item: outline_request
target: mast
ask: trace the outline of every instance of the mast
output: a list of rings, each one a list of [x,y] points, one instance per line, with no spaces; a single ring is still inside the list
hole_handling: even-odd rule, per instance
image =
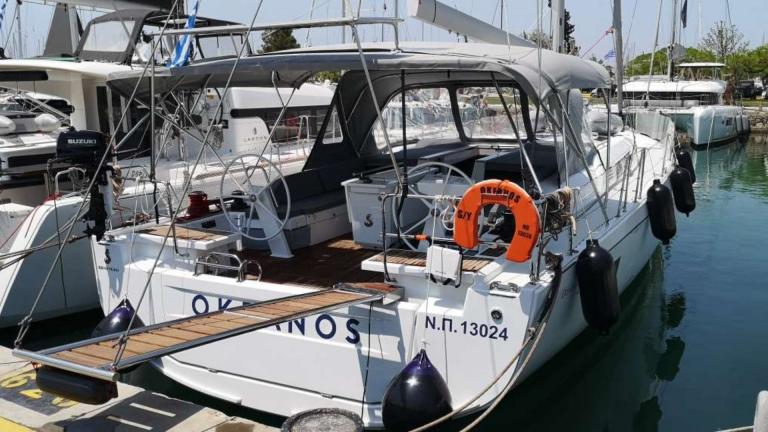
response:
[[[500,29],[503,30],[504,30],[504,0],[500,0]]]
[[[70,31],[70,41],[72,49],[71,52],[74,53],[77,48],[79,44],[80,36],[80,26],[79,19],[76,5],[70,5],[72,6],[66,5],[67,13],[67,18],[69,23]]]
[[[667,74],[669,79],[672,80],[673,76],[673,56],[675,45],[676,36],[677,14],[677,6],[678,2],[677,0],[673,0],[673,8],[671,28],[671,33],[670,44],[668,48],[668,67]]]
[[[564,45],[565,31],[564,27],[565,21],[565,0],[551,0],[551,26],[552,48],[555,52],[562,53],[564,50]]]
[[[21,15],[21,7],[22,3],[21,0],[17,0],[15,13],[16,11],[17,31],[17,45],[18,49],[17,58],[24,58],[24,52],[23,37]]]
[[[697,37],[697,44],[701,42],[702,36],[702,31],[701,10],[701,0],[700,0],[696,3],[698,3],[698,14],[697,18],[698,22]]]
[[[347,7],[346,0],[341,0],[341,10],[342,8],[341,15],[344,19],[347,15]],[[342,44],[346,44],[346,27],[342,27],[341,29],[342,33]]]
[[[614,0],[613,15],[613,31],[615,50],[616,68],[615,77],[616,75],[617,92],[618,114],[622,116],[623,104],[623,78],[624,80],[623,47],[622,18],[621,5],[621,0]]]

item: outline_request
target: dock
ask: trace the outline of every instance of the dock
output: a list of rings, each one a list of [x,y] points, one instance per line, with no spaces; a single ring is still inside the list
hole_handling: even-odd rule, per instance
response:
[[[118,383],[119,396],[105,404],[97,406],[81,404],[45,393],[38,389],[35,383],[35,373],[30,364],[12,356],[10,348],[0,347],[0,432],[22,432],[33,431],[56,432],[74,431],[83,432],[111,431],[226,432],[274,432],[280,429],[242,418],[229,416],[217,410],[172,398],[123,383]]]
[[[768,133],[768,107],[763,107],[762,105],[758,107],[745,107],[745,111],[748,115],[751,127],[751,131],[754,133],[759,133],[761,134]]]

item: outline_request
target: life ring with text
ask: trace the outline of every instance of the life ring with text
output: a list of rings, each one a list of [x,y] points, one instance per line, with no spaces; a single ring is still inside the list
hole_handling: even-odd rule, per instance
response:
[[[478,246],[478,217],[484,206],[497,204],[505,206],[511,211],[515,219],[515,231],[506,254],[508,260],[516,262],[525,262],[529,260],[540,234],[540,216],[534,201],[526,191],[516,184],[507,180],[485,180],[470,187],[463,196],[457,207],[454,217],[454,241],[463,248],[472,249]]]

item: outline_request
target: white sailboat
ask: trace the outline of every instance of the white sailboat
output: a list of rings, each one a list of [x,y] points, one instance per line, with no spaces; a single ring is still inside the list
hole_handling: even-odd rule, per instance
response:
[[[189,387],[229,402],[285,416],[316,408],[334,408],[359,413],[365,426],[407,429],[469,413],[492,404],[548,360],[588,325],[607,331],[618,316],[618,297],[645,265],[661,240],[668,241],[675,232],[672,195],[665,186],[675,171],[674,124],[656,111],[632,114],[636,129],[592,131],[585,120],[580,88],[611,88],[607,71],[595,63],[537,48],[486,44],[362,44],[357,37],[357,26],[396,22],[382,19],[349,18],[321,24],[351,26],[356,45],[306,48],[224,61],[204,62],[143,79],[135,73],[114,75],[109,82],[115,92],[147,94],[151,88],[204,92],[207,86],[297,87],[319,70],[344,70],[313,150],[300,172],[285,174],[259,154],[239,154],[219,176],[221,206],[181,220],[177,214],[144,224],[116,227],[91,241],[102,309],[113,318],[136,306],[136,314],[123,323],[126,331],[39,352],[24,350],[19,339],[15,355],[47,366],[38,375],[39,386],[78,398],[68,389],[46,384],[51,373],[96,383],[99,390],[79,398],[109,399],[111,381],[128,368],[150,360],[163,374]],[[384,122],[395,111],[407,120],[406,100],[418,96],[450,101],[453,128],[436,116],[438,135],[429,127],[410,128],[404,120],[396,137]],[[495,122],[461,118],[457,95],[469,93],[498,99],[503,109],[483,116],[505,118],[514,136],[499,132]],[[534,131],[530,106],[547,126],[545,132]],[[410,400],[402,382],[427,393]],[[315,24],[295,23],[254,28],[308,27]],[[417,368],[426,375],[406,377]],[[148,326],[128,330],[139,320]]]

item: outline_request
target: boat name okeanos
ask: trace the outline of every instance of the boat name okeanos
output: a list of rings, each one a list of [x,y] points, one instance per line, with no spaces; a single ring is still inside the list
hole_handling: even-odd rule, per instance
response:
[[[316,317],[313,325],[307,326],[306,318],[301,318],[273,326],[277,331],[306,336],[308,328],[316,333],[316,335],[323,339],[332,339],[338,336],[344,335],[344,340],[351,344],[356,344],[360,342],[360,334],[358,328],[360,321],[354,318],[338,319],[328,314],[321,314]],[[192,310],[197,315],[208,313],[211,309],[211,303],[207,297],[199,294],[192,298]],[[217,302],[218,310],[224,310],[234,306],[231,299],[217,298]],[[242,303],[244,306],[248,303]]]

